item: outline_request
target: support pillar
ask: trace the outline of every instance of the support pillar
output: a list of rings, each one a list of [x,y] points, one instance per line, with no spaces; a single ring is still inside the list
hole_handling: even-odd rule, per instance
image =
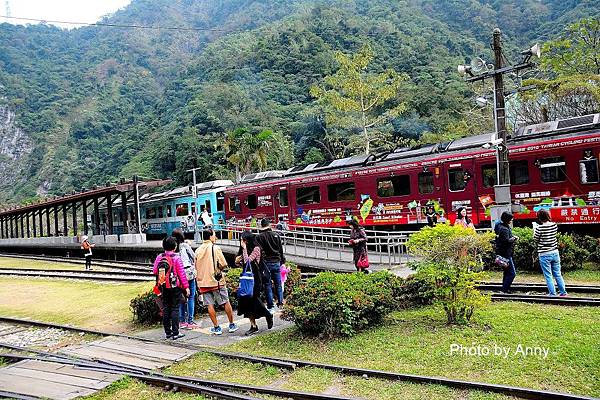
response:
[[[43,209],[40,209],[39,212],[39,224],[40,236],[42,237],[44,236],[43,221]],[[49,230],[47,233],[49,237]]]
[[[58,236],[59,228],[58,213],[59,215],[58,206],[55,205],[54,208],[54,236]]]
[[[88,235],[88,221],[87,206],[87,202],[88,201],[84,200],[82,202],[82,211],[83,227],[83,231],[84,235]]]
[[[123,234],[125,234],[129,233],[128,230],[128,215],[127,198],[127,194],[128,193],[124,192],[121,195],[121,202],[123,219],[122,224],[123,222]]]
[[[28,213],[25,215],[26,221],[26,234],[27,238],[29,238],[31,237],[30,220],[30,216]]]
[[[4,217],[0,217],[0,238],[4,239],[5,237],[5,232],[4,228],[5,226],[4,221]]]
[[[32,213],[32,223],[33,233],[33,237],[37,237],[37,231],[36,216],[35,209]]]
[[[77,206],[76,202],[73,202],[72,205],[72,214],[73,232],[74,232],[73,236],[77,236],[78,235],[77,216]]]
[[[94,235],[100,235],[100,222],[101,224],[99,210],[98,198],[94,198],[93,200],[94,216]]]
[[[50,215],[50,208],[46,208],[46,221],[47,235],[50,236],[51,236],[50,231],[51,233]]]
[[[106,199],[107,199],[107,218],[108,230],[107,234],[112,236],[113,232],[113,215],[112,200],[112,196],[113,195],[109,194]]]
[[[10,237],[13,238],[15,237],[14,233],[14,217],[12,214],[10,217]]]
[[[141,234],[141,223],[140,216],[139,193],[139,187],[138,183],[139,179],[137,175],[133,177],[134,185],[134,191],[133,195],[134,195],[133,199],[134,205],[134,214],[135,218],[134,219],[136,227],[136,232],[134,233]]]
[[[67,236],[69,232],[68,231],[68,224],[67,209],[67,205],[65,202],[62,207],[63,227],[63,236]]]

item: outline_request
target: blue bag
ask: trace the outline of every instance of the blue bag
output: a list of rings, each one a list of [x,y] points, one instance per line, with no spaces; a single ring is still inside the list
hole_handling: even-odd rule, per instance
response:
[[[246,297],[252,297],[254,288],[254,277],[252,272],[252,268],[250,262],[248,261],[245,266],[240,276],[240,280],[239,287],[237,293],[237,298]]]

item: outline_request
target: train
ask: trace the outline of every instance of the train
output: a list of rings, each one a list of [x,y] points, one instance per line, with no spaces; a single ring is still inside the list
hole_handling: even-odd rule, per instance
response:
[[[384,154],[361,155],[295,167],[285,170],[265,171],[244,176],[237,185],[228,179],[197,184],[197,200],[194,202],[194,186],[187,186],[160,193],[149,193],[140,197],[141,231],[150,236],[163,236],[180,227],[189,235],[194,230],[194,223],[199,230],[205,226],[197,216],[205,209],[210,213],[214,227],[219,229],[228,223],[255,226],[262,217],[284,222],[291,227],[344,227],[349,218],[357,218],[361,224],[372,229],[391,230],[408,230],[419,228],[426,223],[425,209],[432,206],[439,215],[438,220],[454,223],[458,208],[465,208],[476,227],[489,227],[491,223],[491,206],[495,204],[494,186],[497,181],[497,166],[496,151],[491,144],[495,141],[489,133],[445,142],[398,149]],[[527,225],[534,221],[538,210],[545,207],[557,223],[594,226],[600,222],[600,113],[521,127],[508,138],[512,207],[516,225]],[[112,215],[115,234],[123,232],[122,214],[116,203]],[[129,224],[134,224],[134,210],[130,209]],[[104,223],[107,217],[104,209],[101,215]],[[137,231],[129,226],[129,231]]]

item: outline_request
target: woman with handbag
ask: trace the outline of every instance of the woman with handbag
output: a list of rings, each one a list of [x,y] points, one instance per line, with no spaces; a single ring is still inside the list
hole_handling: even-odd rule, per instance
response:
[[[353,218],[347,221],[351,228],[350,239],[348,243],[353,249],[353,258],[354,264],[358,272],[368,273],[369,264],[367,248],[367,236],[364,228],[360,225],[356,219]]]
[[[518,237],[512,234],[512,230],[510,225],[513,219],[513,215],[508,212],[503,212],[501,216],[501,221],[497,222],[494,229],[497,236],[495,241],[496,253],[496,265],[503,267],[503,274],[502,293],[510,293],[510,288],[516,275],[516,271],[512,256],[513,256],[514,244],[518,239]]]
[[[256,320],[265,316],[267,323],[268,330],[273,327],[273,316],[260,299],[262,284],[262,280],[259,266],[262,251],[256,240],[256,235],[248,231],[242,233],[240,244],[243,255],[236,260],[242,263],[244,270],[240,278],[240,289],[238,289],[238,309],[237,314],[249,319],[251,324],[250,329],[244,334],[248,336],[252,335],[259,331]],[[253,286],[251,292],[248,285],[242,286],[242,280],[246,278],[252,280],[249,275],[251,269],[253,280]]]

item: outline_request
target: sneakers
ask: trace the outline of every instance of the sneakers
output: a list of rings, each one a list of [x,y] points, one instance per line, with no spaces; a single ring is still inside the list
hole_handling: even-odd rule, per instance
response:
[[[231,333],[235,332],[240,328],[234,323],[230,323],[228,328],[228,332]]]
[[[258,327],[251,327],[246,333],[245,331],[245,336],[249,336],[253,335],[259,331]]]
[[[190,329],[190,324],[186,323],[187,322],[183,322],[181,323],[180,324],[180,329]]]
[[[272,329],[273,325],[273,315],[271,314],[266,316],[267,324],[268,329]]]
[[[269,313],[273,315],[274,314],[278,311],[278,310],[277,306],[272,306],[274,307],[268,308]]]
[[[187,329],[192,330],[201,328],[200,327],[200,325],[193,321],[187,324]]]
[[[218,327],[214,327],[210,328],[210,333],[214,335],[222,335],[222,330],[220,326],[216,326]]]
[[[178,333],[180,334],[174,335],[170,338],[173,340],[175,340],[185,337],[185,334]]]
[[[562,293],[564,294],[559,294],[560,297],[566,297],[569,295],[566,293]]]
[[[174,336],[171,334],[167,334],[166,336],[166,340],[168,340],[172,338]]]

